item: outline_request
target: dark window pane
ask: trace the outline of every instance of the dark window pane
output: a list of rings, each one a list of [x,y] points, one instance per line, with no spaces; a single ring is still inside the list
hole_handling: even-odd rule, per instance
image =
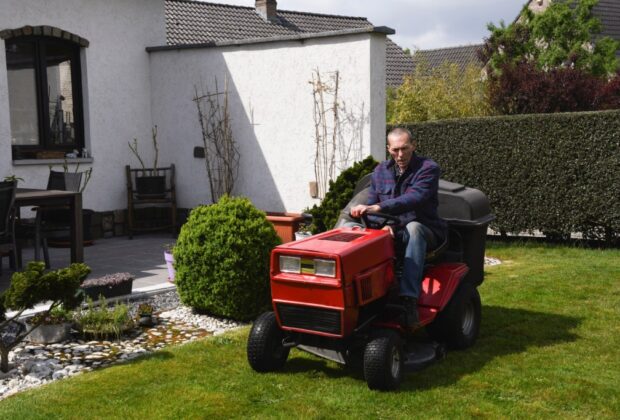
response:
[[[50,145],[65,146],[75,144],[75,122],[73,100],[72,75],[72,50],[63,45],[47,44],[45,51],[45,57],[47,77],[47,84],[50,136]]]
[[[40,141],[39,137],[35,63],[35,48],[33,43],[6,43],[7,71],[11,132],[12,145],[39,145]]]

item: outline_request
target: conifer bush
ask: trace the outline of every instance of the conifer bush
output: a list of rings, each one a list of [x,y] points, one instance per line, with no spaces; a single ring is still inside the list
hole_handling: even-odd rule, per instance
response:
[[[348,203],[353,198],[353,194],[356,184],[363,176],[373,172],[378,163],[371,155],[363,160],[355,163],[352,167],[344,171],[337,177],[335,181],[330,181],[329,186],[329,190],[320,204],[314,206],[305,212],[312,214],[313,218],[311,230],[314,234],[328,230],[333,228],[337,221],[341,211]]]
[[[176,272],[175,281],[180,298],[183,303],[201,312],[242,321],[250,320],[270,307],[269,267],[271,250],[281,242],[272,225],[266,218],[265,213],[254,207],[247,198],[223,196],[216,204],[196,207],[191,211],[188,221],[183,225],[173,252]]]

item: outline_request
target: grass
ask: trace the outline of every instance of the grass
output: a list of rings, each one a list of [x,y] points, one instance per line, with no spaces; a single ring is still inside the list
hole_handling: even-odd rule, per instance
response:
[[[618,418],[620,414],[620,251],[582,249],[558,246],[490,243],[487,255],[502,259],[502,265],[487,268],[485,283],[480,287],[483,303],[483,323],[478,344],[466,351],[449,353],[447,358],[422,371],[408,375],[399,393],[381,393],[369,391],[360,373],[294,350],[284,370],[273,374],[256,374],[248,367],[245,351],[246,329],[162,351],[134,362],[85,374],[13,396],[0,403],[0,418],[266,418],[412,418],[417,417],[446,418]]]

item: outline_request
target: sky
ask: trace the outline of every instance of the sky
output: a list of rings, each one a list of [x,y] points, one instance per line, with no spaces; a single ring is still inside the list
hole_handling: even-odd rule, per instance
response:
[[[387,26],[397,31],[391,38],[400,46],[411,50],[422,49],[432,49],[481,43],[488,34],[487,25],[490,22],[497,24],[502,20],[508,23],[512,22],[527,0],[277,0],[277,9],[297,11],[365,17],[376,26]],[[255,0],[206,0],[213,3],[221,3],[254,7]]]

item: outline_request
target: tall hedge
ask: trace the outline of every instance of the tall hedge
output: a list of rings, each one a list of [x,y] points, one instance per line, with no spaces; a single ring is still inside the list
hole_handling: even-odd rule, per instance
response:
[[[545,233],[566,235],[571,232],[581,232],[587,237],[614,239],[620,234],[620,110],[599,112],[525,115],[448,120],[407,125],[419,140],[419,152],[436,160],[442,168],[442,178],[479,189],[489,196],[496,220],[491,226],[499,231],[516,232],[539,230]]]

